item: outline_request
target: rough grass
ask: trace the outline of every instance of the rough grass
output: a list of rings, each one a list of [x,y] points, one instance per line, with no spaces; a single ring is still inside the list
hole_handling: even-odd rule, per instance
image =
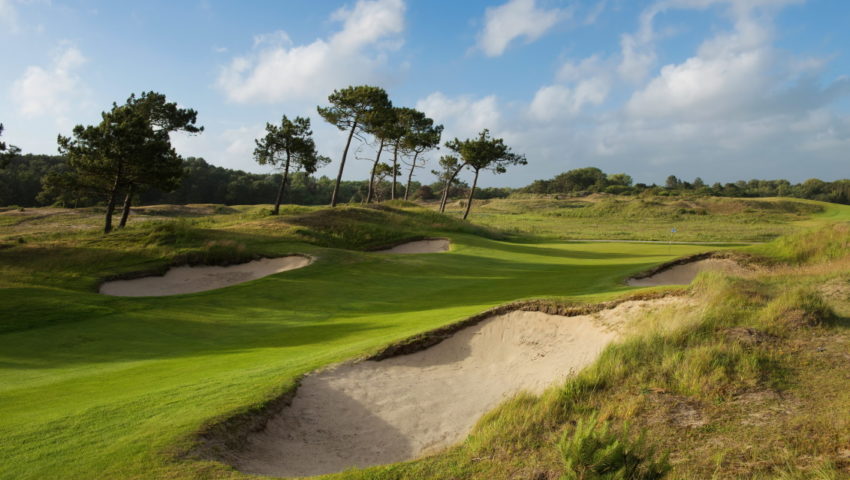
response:
[[[525,236],[530,233],[536,236],[555,239],[605,239],[628,240],[720,242],[765,242],[796,231],[801,223],[818,225],[821,217],[850,219],[850,207],[813,201],[792,199],[748,199],[705,197],[629,197],[602,195],[577,198],[550,196],[524,196],[513,198],[475,201],[471,217],[474,222]],[[461,214],[463,201],[450,204],[447,211],[454,214]]]
[[[589,437],[588,423],[598,418],[610,423],[615,433],[600,434],[609,446],[646,442],[657,451],[668,453],[672,468],[668,478],[738,478],[837,479],[850,477],[850,417],[839,413],[850,411],[850,354],[850,275],[842,267],[827,272],[829,263],[815,276],[771,274],[746,279],[704,274],[690,290],[697,306],[671,309],[646,318],[626,341],[610,346],[597,362],[564,384],[537,397],[520,394],[483,418],[465,443],[445,454],[416,462],[337,476],[341,478],[431,478],[544,479],[571,478],[584,453],[572,451],[564,463],[564,438]],[[810,240],[830,241],[832,228],[810,235]]]
[[[331,362],[375,352],[387,344],[459,320],[505,302],[527,298],[580,301],[605,301],[630,290],[619,282],[627,276],[676,257],[706,251],[706,246],[537,241],[523,244],[498,240],[500,234],[410,206],[336,209],[285,207],[280,217],[269,217],[263,207],[239,207],[182,217],[164,206],[151,211],[148,222],[133,217],[130,227],[106,238],[98,234],[98,211],[6,212],[17,219],[0,233],[0,365],[0,478],[249,478],[221,464],[185,456],[202,427],[254,408],[290,389],[297,376]],[[705,275],[691,288],[695,306],[670,309],[645,319],[633,336],[607,349],[597,363],[539,397],[521,393],[484,417],[465,443],[440,455],[413,462],[342,473],[328,478],[372,479],[515,478],[556,479],[566,472],[559,440],[573,435],[579,421],[593,417],[609,424],[619,440],[629,445],[645,430],[647,444],[670,454],[671,478],[842,478],[850,467],[850,419],[834,413],[850,411],[848,368],[850,296],[845,258],[835,258],[833,245],[846,237],[827,231],[764,247],[779,262],[796,259],[752,279]],[[227,263],[257,256],[277,256],[305,252],[320,258],[310,267],[211,292],[160,298],[113,298],[94,294],[100,278],[140,271],[159,271],[174,263],[208,262]],[[357,251],[420,236],[451,237],[452,251],[438,255],[382,256]],[[620,225],[636,224],[615,216]]]
[[[629,275],[676,257],[705,251],[708,247],[545,242],[526,244],[495,240],[489,231],[416,207],[343,208],[332,210],[288,206],[279,217],[271,217],[260,207],[234,207],[235,212],[171,217],[158,213],[146,221],[137,215],[127,228],[105,237],[98,232],[99,212],[25,212],[40,223],[24,222],[1,233],[7,247],[0,250],[0,449],[0,478],[83,478],[224,478],[241,476],[225,465],[183,457],[202,427],[255,407],[287,390],[299,375],[329,363],[374,352],[390,343],[462,319],[505,302],[530,298],[608,299],[631,290],[620,282]],[[302,252],[319,258],[310,267],[215,291],[161,298],[122,298],[97,295],[96,289],[102,278],[142,271],[162,271],[170,265],[205,261],[228,263],[258,256],[277,256]],[[451,237],[452,251],[431,255],[388,256],[364,253],[364,249],[419,236]],[[80,228],[68,228],[69,218],[78,219]]]

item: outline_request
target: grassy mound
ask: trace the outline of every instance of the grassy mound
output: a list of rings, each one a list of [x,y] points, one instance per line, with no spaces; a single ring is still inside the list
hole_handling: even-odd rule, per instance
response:
[[[389,344],[453,323],[507,302],[528,299],[581,302],[609,300],[632,290],[621,283],[627,276],[681,256],[705,252],[709,246],[689,245],[555,242],[540,238],[528,243],[504,241],[491,231],[414,206],[324,208],[287,206],[276,218],[259,206],[193,211],[185,217],[163,206],[132,220],[128,228],[105,237],[98,233],[98,211],[8,211],[0,239],[0,379],[0,479],[68,478],[248,478],[219,463],[185,456],[203,427],[258,407],[290,390],[301,374],[334,362],[376,352]],[[737,278],[704,274],[692,290],[697,305],[650,316],[629,340],[608,349],[597,364],[540,397],[519,395],[484,417],[466,443],[444,454],[414,462],[340,474],[332,478],[560,478],[571,458],[566,438],[596,445],[651,465],[668,451],[672,478],[804,476],[839,476],[847,472],[848,420],[833,413],[850,410],[847,364],[850,289],[839,246],[847,237],[838,228],[762,247],[779,261],[792,259],[761,277]],[[226,263],[259,256],[279,256],[303,252],[319,259],[310,267],[215,291],[161,298],[108,298],[94,292],[99,281],[108,276],[161,269],[176,263]],[[441,255],[380,256],[363,250],[422,236],[451,237],[453,250]],[[735,241],[739,232],[758,231],[710,214],[693,217],[716,219],[704,225]],[[615,215],[609,223],[632,233],[640,222]],[[828,211],[818,215],[839,220],[844,213]],[[562,231],[580,227],[561,218]],[[583,225],[606,224],[604,216]]]
[[[792,199],[746,199],[711,197],[625,197],[600,194],[581,198],[546,196],[519,196],[515,198],[485,200],[478,203],[473,211],[473,221],[520,235],[532,234],[548,238],[569,239],[600,239],[675,241],[734,241],[759,242],[768,241],[795,231],[796,224],[825,216],[850,219],[850,207],[813,201]],[[449,211],[459,214],[461,207],[455,204]]]
[[[610,346],[597,362],[563,385],[538,397],[519,395],[484,418],[466,443],[447,454],[415,463],[370,471],[368,479],[443,478],[449,471],[454,478],[661,478],[666,469],[664,459],[669,455],[669,478],[844,478],[850,474],[850,418],[834,413],[850,411],[850,378],[846,374],[850,336],[850,276],[844,268],[823,262],[816,275],[773,273],[746,279],[704,273],[690,291],[697,304],[694,308],[673,308],[646,318],[626,341]],[[782,241],[772,246],[801,259],[814,242],[829,251],[847,240],[842,227],[832,227],[806,234],[804,242]],[[808,261],[824,260],[823,256],[813,255]],[[339,478],[362,478],[357,473]],[[666,453],[657,457],[652,450]]]

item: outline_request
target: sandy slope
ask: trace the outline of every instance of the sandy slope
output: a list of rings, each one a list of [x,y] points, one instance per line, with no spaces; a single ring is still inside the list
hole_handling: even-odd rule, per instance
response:
[[[236,453],[236,467],[245,472],[282,476],[308,476],[411,459],[433,452],[461,441],[480,417],[508,397],[522,390],[539,392],[594,361],[607,344],[615,339],[621,325],[651,309],[683,301],[674,297],[648,301],[628,301],[613,308],[590,315],[568,317],[520,311],[494,317],[460,331],[450,338],[428,349],[413,354],[382,360],[340,365],[305,377],[291,405],[271,419],[264,431],[252,435],[245,450]]]
[[[198,292],[220,288],[253,280],[277,273],[304,267],[312,263],[312,258],[298,255],[276,258],[267,258],[230,266],[188,266],[172,268],[163,276],[153,276],[130,280],[119,280],[106,282],[100,286],[100,293],[115,296],[163,296]]]
[[[449,249],[450,243],[448,239],[427,239],[425,240],[414,241],[398,245],[388,249],[379,250],[372,253],[400,254],[438,253],[450,250]]]
[[[641,278],[634,278],[627,280],[627,284],[631,286],[642,286],[685,285],[690,284],[699,273],[705,271],[719,271],[729,273],[735,273],[743,270],[741,266],[733,260],[729,259],[722,259],[710,258],[707,259],[674,266],[649,277]]]

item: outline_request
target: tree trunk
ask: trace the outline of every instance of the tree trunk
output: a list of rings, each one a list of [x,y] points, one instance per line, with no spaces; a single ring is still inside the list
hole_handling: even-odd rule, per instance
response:
[[[373,167],[371,171],[370,179],[368,189],[366,202],[367,204],[371,203],[374,193],[374,180],[377,169],[384,144],[384,140],[380,138],[380,143],[379,147]]]
[[[412,163],[410,171],[405,189],[404,200],[406,201],[408,200],[410,188],[412,180],[413,173],[416,167],[416,163],[419,152],[415,152]]]
[[[282,201],[287,180],[288,180],[288,174],[290,163],[290,154],[287,150],[287,156],[285,164],[284,172],[282,180],[279,186],[274,208],[271,215],[278,215],[279,213],[280,205]]]
[[[448,197],[449,190],[451,186],[457,175],[458,175],[465,165],[466,164],[462,164],[453,174],[447,181],[445,185],[441,199],[440,210],[439,208],[440,213],[444,213]]]
[[[398,141],[394,145],[393,166],[393,173],[392,171],[393,179],[392,184],[391,199],[395,201],[396,195],[397,178],[398,150]]]
[[[477,185],[477,181],[479,170],[476,170],[473,183],[468,199],[465,212],[462,220],[466,220],[468,215],[470,211],[473,200],[473,196]]]
[[[130,211],[133,193],[135,192],[132,183],[128,188],[122,210],[122,215],[119,224],[118,228],[125,228],[126,224]]]
[[[340,184],[343,173],[345,163],[347,155],[353,135],[357,127],[357,121],[355,120],[351,128],[347,141],[343,154],[338,174],[332,194],[331,203],[330,207],[335,207],[337,204]]]
[[[105,218],[104,233],[107,234],[112,231],[112,215],[115,209],[116,199],[120,185],[121,178],[122,176],[120,170],[119,173],[116,175],[114,184],[110,192],[107,207]]]

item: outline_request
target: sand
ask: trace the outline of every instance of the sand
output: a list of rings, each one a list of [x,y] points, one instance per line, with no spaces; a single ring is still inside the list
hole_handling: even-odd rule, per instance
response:
[[[289,406],[271,418],[265,430],[251,435],[244,450],[235,453],[234,465],[243,472],[279,476],[309,476],[407,460],[433,453],[463,440],[480,417],[506,399],[522,390],[538,393],[590,364],[617,335],[622,325],[646,311],[681,300],[672,297],[648,301],[629,301],[595,314],[569,317],[522,311],[492,317],[462,330],[437,345],[416,353],[383,360],[344,364],[306,376]]]
[[[678,285],[689,285],[697,275],[704,271],[717,271],[729,273],[736,273],[743,270],[741,266],[733,260],[729,259],[722,259],[711,258],[674,266],[648,277],[642,278],[632,278],[627,280],[627,285],[644,287],[651,286]]]
[[[450,243],[448,239],[428,239],[424,240],[414,241],[401,244],[388,249],[379,250],[372,253],[393,254],[410,254],[433,253],[445,252],[449,250]]]
[[[100,293],[107,295],[132,297],[153,296],[164,296],[199,292],[221,288],[261,278],[273,274],[305,267],[314,261],[309,257],[298,255],[276,258],[266,258],[236,265],[226,266],[188,266],[171,268],[162,276],[152,276],[129,280],[116,280],[103,283],[100,288]]]

